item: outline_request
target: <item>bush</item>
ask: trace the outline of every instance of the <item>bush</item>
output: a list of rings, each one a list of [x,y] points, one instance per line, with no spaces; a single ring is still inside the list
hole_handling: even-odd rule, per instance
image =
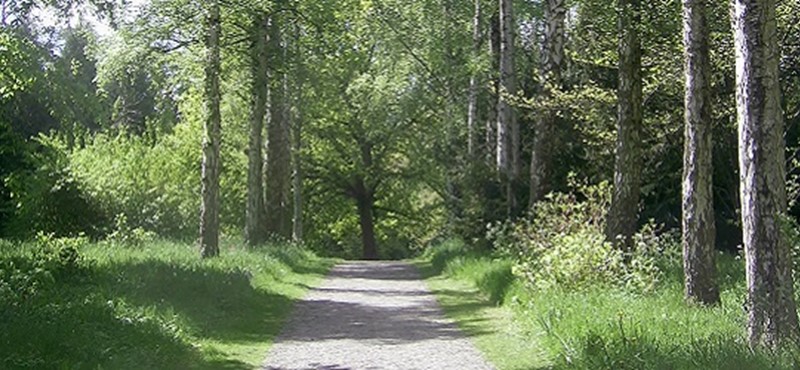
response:
[[[606,242],[604,234],[605,213],[610,200],[608,183],[593,186],[577,185],[577,192],[570,194],[555,193],[548,196],[547,200],[539,203],[529,218],[513,223],[498,224],[490,227],[489,236],[496,250],[515,259],[514,273],[530,285],[539,289],[555,288],[578,289],[596,285],[615,286],[638,291],[651,291],[661,275],[657,263],[666,250],[672,249],[671,237],[658,235],[654,226],[648,226],[636,236],[636,251],[627,255]]]
[[[104,134],[96,134],[86,146],[71,153],[69,159],[77,183],[99,206],[110,222],[120,215],[125,217],[125,227],[133,231],[141,229],[166,237],[192,239],[196,237],[198,211],[200,207],[200,177],[202,157],[200,140],[202,127],[200,123],[189,120],[174,127],[174,131],[161,137],[154,144],[142,137]],[[223,165],[221,176],[220,220],[223,231],[238,233],[243,225],[246,194],[246,158],[239,148],[246,143],[226,143],[222,148]],[[119,223],[106,222],[106,232],[120,231]]]
[[[129,247],[140,247],[146,244],[145,243],[154,241],[156,237],[155,233],[147,231],[140,227],[132,227],[128,221],[126,214],[118,214],[115,219],[114,225],[114,230],[107,237],[108,240]]]
[[[56,238],[51,234],[40,233],[32,246],[6,244],[5,249],[14,249],[29,253],[12,257],[0,258],[0,297],[8,304],[15,306],[33,297],[43,290],[59,282],[67,282],[79,280],[87,275],[91,267],[91,261],[82,256],[80,250],[89,243],[85,237],[67,238]]]
[[[94,236],[100,234],[99,225],[104,225],[104,218],[95,203],[79,186],[73,175],[69,162],[65,145],[50,137],[40,136],[34,140],[25,160],[29,163],[30,169],[13,173],[5,181],[11,195],[11,201],[15,206],[12,218],[3,233],[21,238],[34,237],[38,232],[51,233],[57,236],[75,236],[84,233]]]

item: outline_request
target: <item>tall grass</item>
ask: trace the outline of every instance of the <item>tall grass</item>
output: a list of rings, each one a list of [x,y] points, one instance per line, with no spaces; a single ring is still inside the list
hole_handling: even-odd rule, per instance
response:
[[[705,308],[690,305],[683,300],[681,267],[673,263],[662,264],[662,278],[651,292],[638,292],[601,285],[590,286],[579,289],[536,288],[511,274],[513,262],[506,258],[496,258],[472,252],[460,242],[450,241],[444,245],[430,249],[426,255],[429,275],[442,275],[453,281],[467,282],[483,293],[486,306],[499,304],[512,315],[515,328],[514,340],[536,343],[545,355],[547,365],[537,367],[560,369],[790,369],[800,368],[800,350],[790,349],[772,353],[751,350],[745,342],[745,316],[742,306],[745,293],[744,265],[741,259],[728,255],[718,257],[723,301],[719,307]],[[451,295],[442,300],[446,310],[452,313],[460,302]],[[481,318],[462,315],[453,316],[464,325]],[[502,351],[502,347],[484,346],[486,351]],[[503,368],[531,368],[516,363]],[[509,327],[498,325],[492,330],[507,331]]]
[[[302,248],[288,245],[272,245],[257,249],[245,249],[237,242],[225,240],[221,258],[202,261],[194,245],[157,241],[133,248],[111,243],[77,243],[85,274],[78,278],[58,277],[52,274],[36,277],[40,245],[0,243],[0,266],[15,270],[14,274],[0,272],[0,285],[11,277],[30,275],[41,281],[23,294],[14,294],[13,288],[0,295],[0,368],[149,369],[219,368],[238,369],[253,368],[260,363],[296,299],[331,266],[331,261],[319,258]]]

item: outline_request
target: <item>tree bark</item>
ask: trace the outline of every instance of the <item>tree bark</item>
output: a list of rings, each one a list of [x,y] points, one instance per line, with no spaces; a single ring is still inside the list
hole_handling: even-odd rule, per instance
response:
[[[208,11],[206,43],[207,55],[205,74],[206,116],[204,130],[202,176],[202,186],[201,190],[202,198],[200,232],[200,244],[201,254],[203,258],[213,257],[219,255],[219,213],[220,201],[219,192],[220,170],[221,121],[220,104],[220,48],[219,43],[221,35],[220,14],[219,0],[209,0],[208,5]]]
[[[270,78],[270,117],[267,128],[266,195],[265,201],[266,217],[266,230],[268,235],[289,240],[292,235],[291,222],[292,212],[290,208],[291,176],[291,164],[290,131],[286,107],[287,102],[284,47],[281,29],[277,21],[273,18],[270,25],[270,50],[273,69]]]
[[[562,72],[564,60],[565,32],[566,0],[546,0],[544,4],[545,33],[542,52],[541,79],[543,86],[541,90],[541,96],[543,100],[551,99],[552,95],[551,89],[560,87],[562,83]],[[551,190],[552,154],[555,147],[555,128],[557,117],[557,112],[547,109],[536,119],[530,173],[530,204],[531,208]]]
[[[784,122],[782,114],[778,66],[780,55],[777,42],[776,0],[733,0],[733,20],[736,52],[737,106],[739,133],[740,191],[744,249],[746,256],[748,337],[750,345],[776,348],[786,341],[798,339],[798,320],[794,298],[791,250],[782,232],[781,217],[787,210],[787,198],[785,184]]]
[[[499,86],[500,84],[497,124],[497,170],[510,180],[516,179],[519,173],[519,128],[514,111],[508,102],[510,97],[516,94],[516,83],[514,61],[514,25],[512,0],[499,0],[500,18],[500,63],[500,73]]]
[[[478,88],[479,75],[477,71],[471,71],[468,94],[468,115],[467,119],[468,139],[468,154],[470,159],[475,158],[475,128],[478,117],[478,98],[479,86]],[[474,0],[473,31],[473,58],[477,58],[480,54],[481,42],[481,0]]]
[[[721,301],[716,280],[715,251],[715,224],[712,185],[712,113],[711,109],[709,39],[706,16],[707,0],[683,0],[683,11],[686,89],[685,102],[685,134],[684,153],[682,215],[682,236],[685,283],[685,293],[687,300],[706,305],[716,305]]]
[[[640,143],[642,124],[642,84],[641,69],[642,53],[638,30],[640,19],[640,0],[617,0],[619,43],[619,75],[617,132],[613,195],[606,226],[606,238],[620,249],[629,253],[633,247],[633,235],[637,228],[641,181],[642,161]]]
[[[360,184],[360,188],[357,192],[356,199],[359,216],[360,228],[361,228],[363,251],[363,258],[366,260],[378,260],[378,252],[374,226],[374,196],[364,187],[363,180],[359,180]]]
[[[485,149],[487,164],[490,168],[500,169],[497,166],[497,147],[498,139],[497,130],[499,98],[500,89],[498,72],[500,68],[500,26],[499,13],[495,12],[490,18],[489,39],[488,45],[491,62],[491,67],[490,82],[491,88],[487,118],[485,130]]]
[[[302,118],[298,116],[294,128],[293,168],[293,224],[292,237],[295,242],[302,242],[303,238],[303,188],[302,153]]]
[[[263,181],[263,167],[262,136],[266,114],[268,94],[268,72],[267,29],[269,25],[269,17],[261,16],[254,21],[253,42],[251,49],[252,77],[252,100],[250,134],[248,152],[248,181],[245,237],[248,244],[252,246],[265,242],[266,236],[263,217],[264,192]]]
[[[497,134],[497,169],[505,183],[505,194],[508,217],[514,216],[517,209],[517,202],[514,185],[520,175],[520,134],[519,125],[514,111],[509,102],[510,98],[516,95],[517,89],[514,62],[514,21],[512,0],[499,0],[500,18],[500,76],[499,83],[500,87],[498,107]]]
[[[302,157],[302,147],[303,113],[302,109],[303,85],[305,77],[305,68],[301,61],[298,67],[297,83],[293,92],[293,104],[295,107],[292,131],[293,146],[292,151],[292,156],[293,174],[292,178],[293,208],[292,237],[295,242],[302,242],[303,238],[303,184]],[[295,40],[299,40],[299,30],[296,29]]]

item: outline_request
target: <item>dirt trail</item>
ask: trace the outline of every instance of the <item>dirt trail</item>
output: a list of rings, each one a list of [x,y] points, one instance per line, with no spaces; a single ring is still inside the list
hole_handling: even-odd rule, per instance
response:
[[[493,369],[453,322],[445,318],[435,298],[422,281],[413,265],[396,262],[349,262],[335,267],[319,287],[311,290],[304,300],[298,303],[284,331],[277,339],[269,353],[262,369],[273,370],[425,369],[484,370]]]

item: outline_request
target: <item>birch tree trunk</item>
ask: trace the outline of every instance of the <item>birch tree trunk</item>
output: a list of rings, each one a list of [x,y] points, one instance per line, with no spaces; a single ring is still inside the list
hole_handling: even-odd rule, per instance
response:
[[[219,255],[219,215],[220,199],[219,194],[220,164],[221,126],[220,99],[220,48],[219,43],[221,35],[220,14],[219,0],[209,0],[208,5],[208,11],[206,45],[207,50],[205,72],[206,116],[204,128],[202,173],[202,181],[201,192],[202,196],[200,234],[200,244],[201,254],[203,258],[213,257]]]
[[[564,60],[565,32],[566,0],[546,0],[544,4],[545,33],[542,51],[541,79],[544,84],[541,91],[541,97],[545,100],[552,98],[552,88],[559,88],[562,83],[561,77]],[[552,154],[555,147],[555,128],[557,116],[557,112],[550,110],[541,113],[536,121],[530,171],[530,207],[532,207],[546,195],[551,190]]]
[[[468,137],[468,154],[471,159],[475,157],[475,128],[478,117],[478,96],[479,88],[478,86],[479,76],[477,71],[471,71],[468,94],[468,117],[467,121]],[[481,0],[474,0],[473,32],[473,58],[478,58],[481,46]]]
[[[500,24],[499,13],[495,12],[490,18],[489,41],[489,53],[491,60],[491,75],[490,80],[491,90],[485,132],[485,147],[487,158],[487,163],[490,168],[494,168],[499,171],[499,167],[497,167],[498,138],[497,131],[500,86],[499,82],[500,56]]]
[[[513,184],[520,174],[520,137],[519,126],[513,109],[509,103],[509,99],[516,94],[516,83],[514,61],[514,27],[513,8],[511,0],[499,0],[500,18],[500,73],[499,86],[500,84],[497,124],[497,165],[498,171],[504,179],[506,184],[506,198],[509,216],[514,214],[517,207]]]
[[[268,94],[268,71],[267,30],[269,26],[269,17],[261,16],[255,22],[253,32],[253,42],[251,50],[252,76],[252,99],[250,133],[248,152],[248,181],[245,237],[248,244],[252,246],[263,243],[266,239],[263,216],[264,193],[263,182],[263,167],[262,136],[266,114]]]
[[[292,100],[294,107],[294,124],[292,128],[292,164],[293,168],[292,185],[293,200],[292,239],[296,242],[302,242],[303,238],[303,184],[302,155],[303,105],[303,91],[305,79],[305,68],[302,62],[299,62],[295,88],[292,94],[293,98]],[[295,58],[298,58],[302,52],[297,42],[300,38],[299,26],[295,25]]]
[[[606,236],[616,247],[629,252],[633,246],[632,237],[637,228],[640,193],[642,164],[640,141],[642,126],[642,84],[641,69],[642,51],[638,31],[640,16],[640,0],[617,0],[619,43],[619,77],[617,131],[613,194],[606,227]]]
[[[270,81],[270,117],[267,128],[266,192],[265,204],[266,216],[266,231],[268,235],[288,239],[292,236],[291,220],[292,214],[290,207],[291,177],[291,159],[289,119],[286,109],[287,103],[285,62],[285,50],[280,25],[273,17],[270,27],[270,51],[274,61]]]
[[[499,71],[498,112],[496,126],[497,139],[496,148],[496,166],[499,173],[509,178],[511,177],[511,142],[511,121],[513,118],[513,113],[504,95],[514,94],[513,77],[513,45],[512,28],[513,21],[512,14],[508,13],[512,9],[510,0],[500,0],[499,5],[500,12],[499,19]]]
[[[295,122],[293,132],[293,184],[292,188],[293,194],[293,220],[292,239],[297,242],[302,242],[303,238],[303,187],[302,154],[302,131],[303,123],[301,113],[298,112]],[[298,111],[302,108],[298,107]]]
[[[683,0],[683,11],[686,89],[685,102],[685,128],[682,215],[682,236],[685,283],[685,293],[687,300],[706,305],[714,305],[720,302],[719,290],[716,281],[715,250],[715,224],[712,185],[712,120],[710,85],[709,37],[706,16],[707,0]]]
[[[775,348],[790,339],[796,339],[798,332],[798,317],[793,293],[792,258],[788,243],[781,231],[781,217],[787,210],[787,199],[785,181],[784,125],[781,104],[778,66],[780,55],[777,42],[776,0],[733,0],[733,21],[735,37],[740,170],[740,196],[742,208],[743,242],[746,256],[748,337],[750,345]]]

